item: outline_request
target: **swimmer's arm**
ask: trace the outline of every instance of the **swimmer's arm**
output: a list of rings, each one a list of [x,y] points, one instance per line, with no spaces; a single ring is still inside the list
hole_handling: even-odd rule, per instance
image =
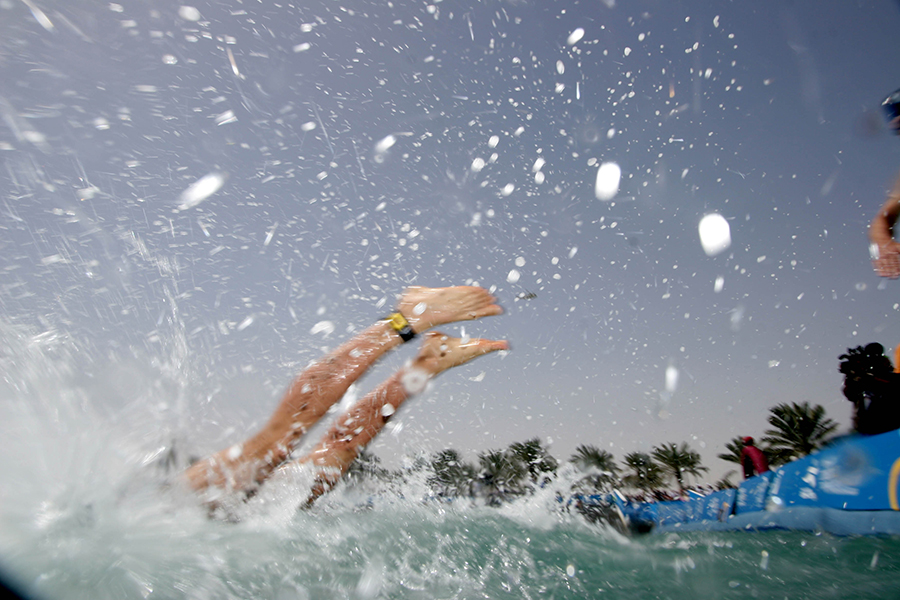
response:
[[[899,176],[887,198],[887,199],[873,220],[870,227],[869,235],[872,242],[879,244],[887,243],[893,240],[893,228],[900,215],[900,178]]]
[[[887,199],[874,218],[869,229],[869,238],[873,248],[873,265],[877,273],[881,276],[893,278],[900,276],[900,245],[893,239],[894,227],[900,215],[900,175],[889,194]]]
[[[379,357],[402,341],[387,321],[380,320],[303,371],[290,386],[269,420],[261,430],[243,443],[223,450],[191,466],[184,474],[189,487],[199,492],[212,487],[247,493],[251,492],[270,475],[273,470],[287,459],[301,436],[335,403],[342,397],[352,383]]]
[[[304,504],[307,508],[320,496],[332,488],[347,471],[362,449],[370,443],[400,406],[414,392],[409,388],[410,366],[397,372],[357,403],[351,410],[340,417],[339,421],[330,428],[318,445],[298,462],[314,465],[316,472],[316,479]],[[425,372],[412,374],[420,379],[423,387],[431,375]]]
[[[336,484],[362,449],[376,436],[404,401],[424,390],[430,380],[446,370],[466,363],[482,355],[510,348],[507,342],[472,338],[464,340],[447,336],[438,332],[432,332],[425,335],[419,353],[415,359],[366,396],[333,426],[314,450],[299,461],[313,464],[317,472],[315,482],[304,505],[309,506],[320,496]]]

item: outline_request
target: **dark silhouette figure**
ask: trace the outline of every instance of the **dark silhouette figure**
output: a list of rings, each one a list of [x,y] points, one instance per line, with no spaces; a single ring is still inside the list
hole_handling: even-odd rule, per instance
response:
[[[843,395],[854,404],[853,427],[858,433],[870,435],[882,433],[900,428],[900,374],[894,373],[892,364],[884,354],[884,347],[878,343],[871,343],[864,347],[848,348],[848,352],[840,356],[841,363],[839,369],[845,376]]]
[[[744,478],[746,479],[765,472],[769,470],[768,460],[762,450],[755,446],[754,438],[748,436],[743,438],[744,447],[741,452],[741,461],[743,469]]]

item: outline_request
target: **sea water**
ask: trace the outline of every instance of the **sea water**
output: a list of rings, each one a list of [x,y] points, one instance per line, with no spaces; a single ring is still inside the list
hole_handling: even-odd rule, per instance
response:
[[[424,474],[387,487],[375,485],[339,488],[307,512],[295,508],[303,496],[294,479],[280,477],[228,519],[210,519],[198,502],[175,483],[183,460],[171,441],[178,430],[164,399],[178,396],[178,384],[166,380],[165,360],[153,367],[160,380],[155,386],[135,381],[135,400],[122,407],[103,400],[104,386],[91,383],[80,367],[82,347],[66,337],[4,325],[2,367],[2,501],[0,505],[0,563],[14,582],[38,598],[275,598],[282,600],[333,598],[447,598],[791,598],[893,598],[900,592],[900,537],[839,537],[817,532],[728,532],[627,536],[560,509],[553,487],[495,508],[468,499],[448,502],[429,500]]]

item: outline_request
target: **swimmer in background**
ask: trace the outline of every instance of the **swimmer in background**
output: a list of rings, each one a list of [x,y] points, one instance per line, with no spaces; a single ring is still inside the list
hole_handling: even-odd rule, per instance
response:
[[[400,297],[396,312],[365,329],[302,372],[294,381],[264,427],[244,442],[221,451],[192,465],[183,473],[188,486],[201,494],[211,507],[230,494],[248,498],[281,465],[290,459],[301,438],[372,364],[387,351],[435,326],[501,314],[502,309],[487,291],[480,287],[458,286],[445,288],[410,287]],[[506,341],[453,338],[436,332],[426,334],[417,357],[363,398],[336,422],[312,451],[297,462],[313,465],[316,475],[315,483],[303,505],[308,506],[336,484],[362,449],[372,440],[404,401],[424,389],[428,381],[444,371],[491,352],[509,349]]]
[[[900,243],[894,240],[893,233],[894,226],[900,216],[900,174],[887,199],[873,220],[869,228],[870,252],[874,269],[879,276],[886,277],[893,279],[900,277]],[[886,98],[882,104],[891,129],[900,136],[900,88]]]

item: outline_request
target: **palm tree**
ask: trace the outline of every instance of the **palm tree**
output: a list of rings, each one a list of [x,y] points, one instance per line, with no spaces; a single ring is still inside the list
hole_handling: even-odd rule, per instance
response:
[[[768,420],[772,428],[765,431],[767,435],[762,440],[770,445],[772,466],[780,465],[809,454],[825,445],[829,437],[838,427],[837,423],[825,416],[825,409],[820,405],[811,406],[806,402],[801,403],[780,404],[772,408]]]
[[[526,465],[514,455],[508,451],[490,450],[478,454],[480,470],[478,477],[488,498],[490,504],[497,505],[510,494],[518,494],[522,492],[521,484],[528,474]]]
[[[555,473],[558,467],[558,463],[556,459],[550,455],[548,451],[543,445],[539,438],[533,438],[523,443],[516,442],[510,445],[509,451],[521,461],[527,468],[531,481],[536,484],[542,484],[550,480],[550,475]],[[545,473],[548,474],[542,477]]]
[[[664,481],[664,476],[662,470],[658,464],[654,462],[650,455],[642,452],[633,452],[625,455],[624,460],[625,465],[630,471],[623,479],[623,483],[627,486],[647,492],[649,492],[663,485]]]
[[[731,482],[730,477],[738,472],[734,470],[730,470],[726,472],[723,478],[716,482],[714,486],[716,490],[723,490],[736,488],[737,486]]]
[[[699,453],[692,451],[684,441],[679,447],[674,443],[664,444],[653,449],[653,458],[674,478],[678,485],[680,493],[684,494],[684,476],[689,474],[699,478],[701,472],[705,472],[709,469],[701,465],[701,459]]]
[[[375,454],[363,449],[349,466],[346,478],[349,484],[360,483],[368,479],[377,479],[384,480],[389,478],[390,472],[380,465],[380,458]]]
[[[744,446],[743,437],[737,436],[725,443],[725,447],[728,452],[719,454],[718,453],[717,458],[740,465],[742,464],[742,451]]]
[[[575,487],[591,488],[596,492],[607,488],[617,480],[619,469],[614,457],[611,453],[591,445],[579,445],[569,460],[577,467],[588,474],[576,483]]]
[[[464,462],[459,452],[452,449],[446,449],[434,455],[430,462],[430,468],[433,474],[427,479],[427,483],[439,494],[446,496],[457,496],[470,493],[471,484],[476,479],[476,471],[473,466]]]

